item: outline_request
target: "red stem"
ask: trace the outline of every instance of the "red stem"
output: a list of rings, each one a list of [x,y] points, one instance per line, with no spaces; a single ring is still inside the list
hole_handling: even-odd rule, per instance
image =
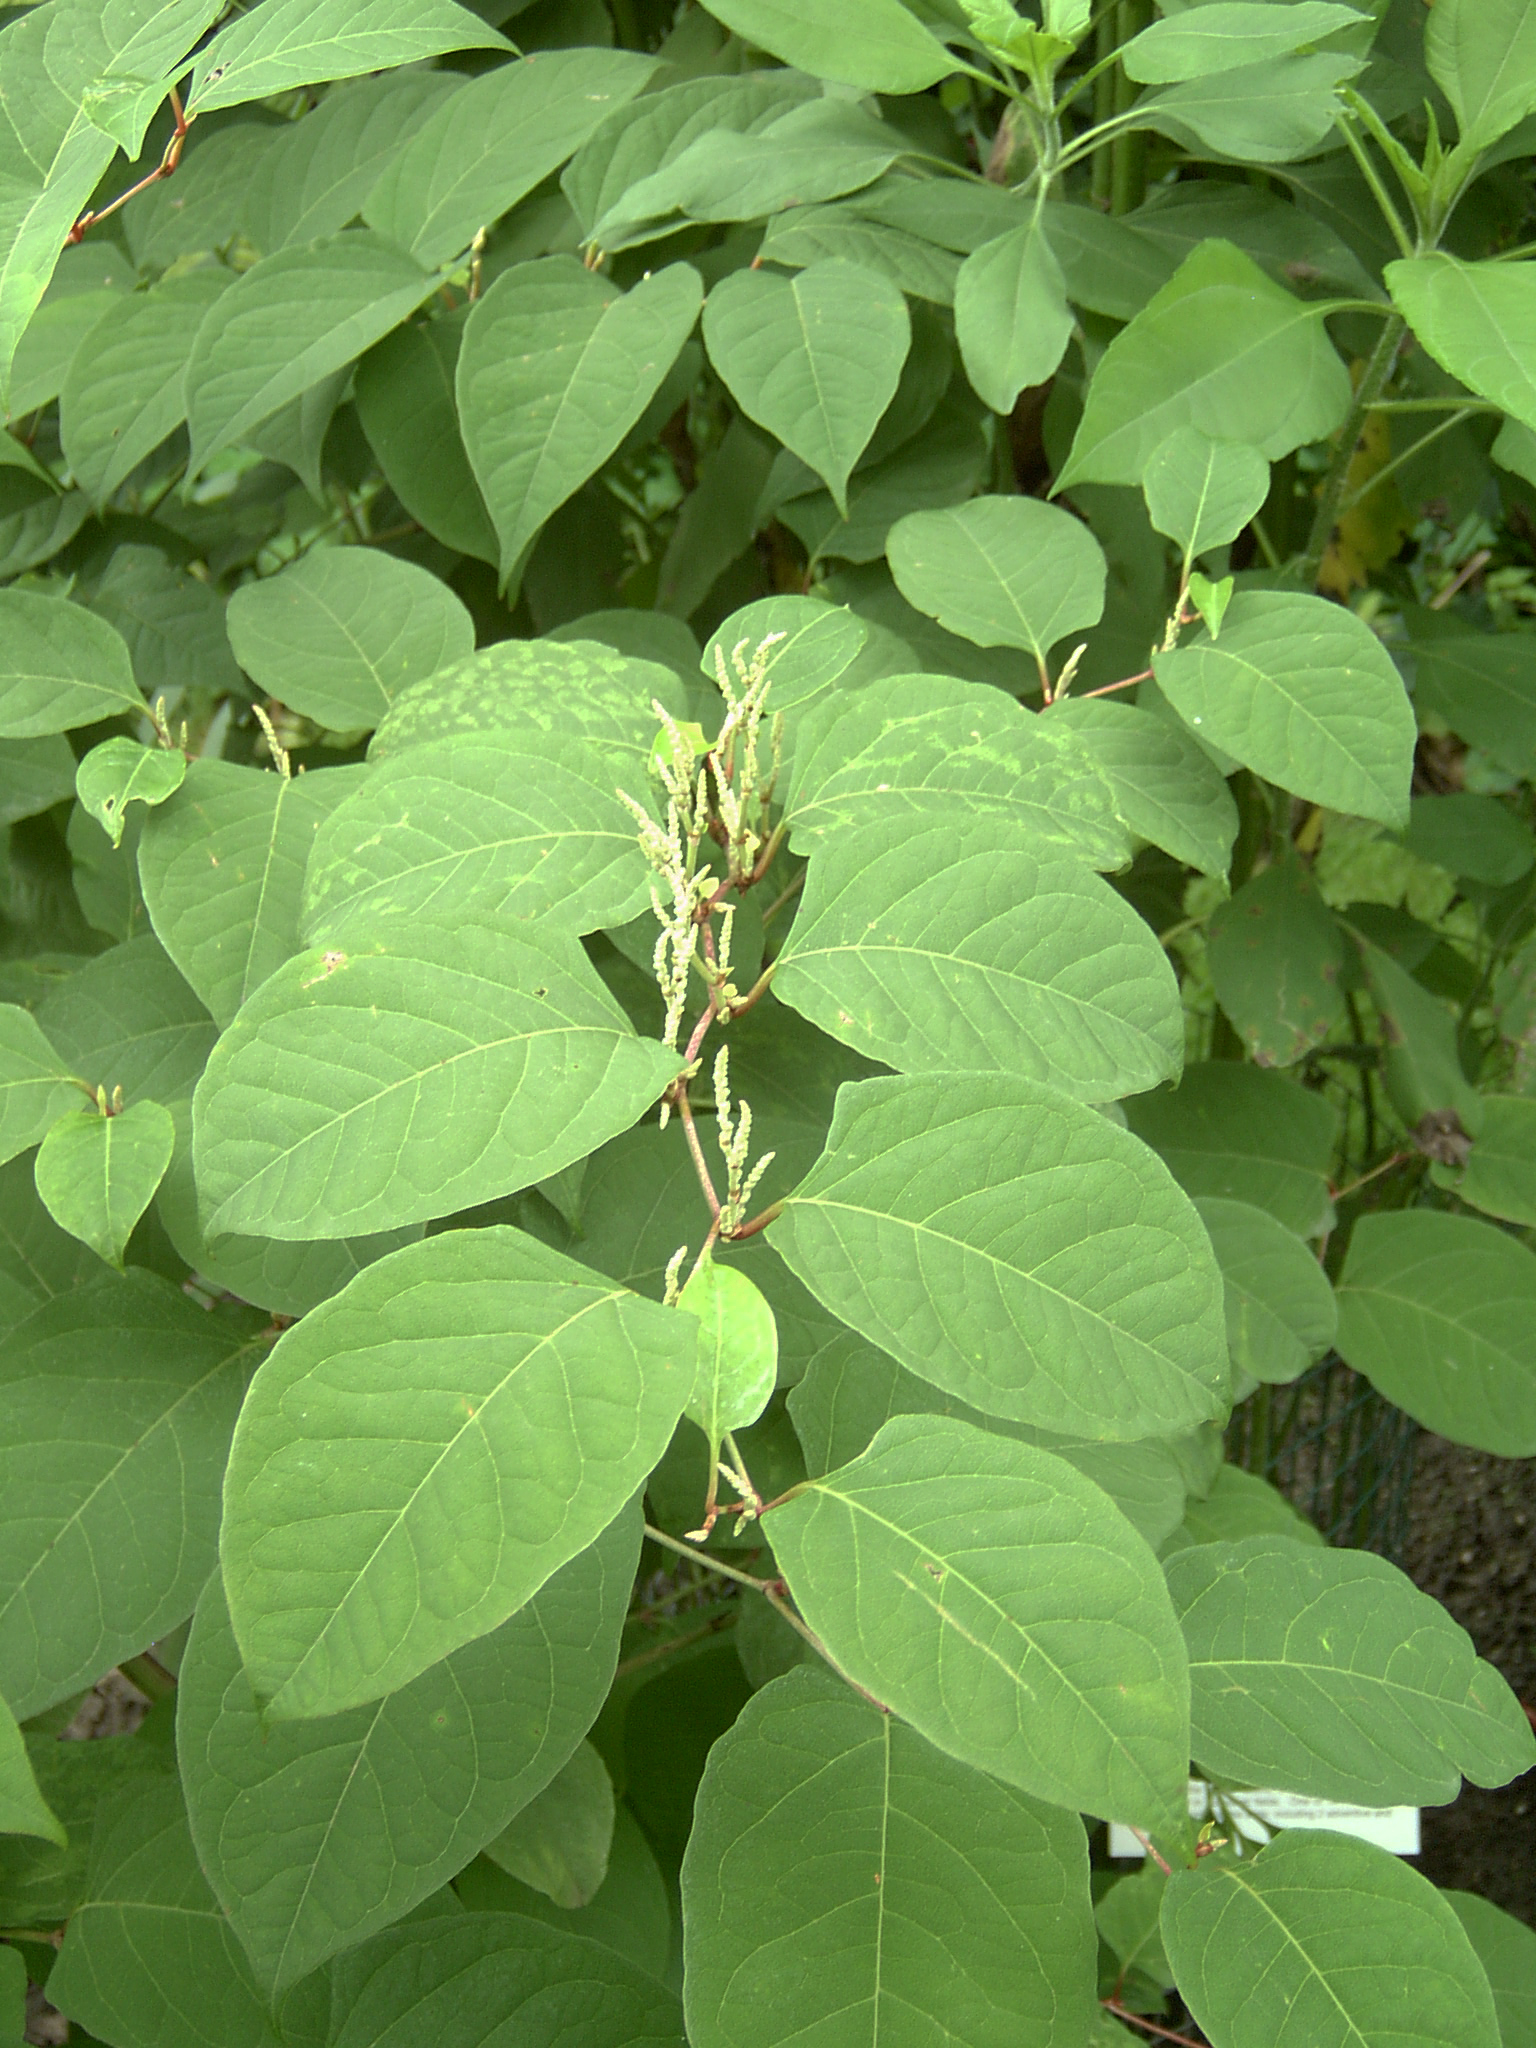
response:
[[[1103,2006],[1118,2018],[1133,2025],[1144,2029],[1158,2038],[1172,2042],[1182,2044],[1182,2048],[1201,2048],[1191,2038],[1163,2026],[1129,2010],[1116,1998],[1111,1997],[1100,2001]]]
[[[173,86],[168,94],[176,125],[159,166],[99,211],[85,213],[76,221],[66,237],[66,246],[78,245],[89,228],[119,211],[135,196],[164,179],[171,177],[178,168],[190,124],[185,116],[178,93]]]
[[[1100,697],[1138,684],[1153,677],[1154,671],[1149,669],[1111,684],[1076,694],[1082,699]]]

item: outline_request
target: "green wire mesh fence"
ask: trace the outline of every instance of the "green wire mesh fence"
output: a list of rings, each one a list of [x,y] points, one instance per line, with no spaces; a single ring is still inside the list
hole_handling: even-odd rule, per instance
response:
[[[1289,1386],[1262,1386],[1234,1411],[1226,1439],[1229,1460],[1270,1481],[1315,1524],[1329,1543],[1370,1550],[1399,1563],[1405,1548],[1418,1424],[1380,1395],[1333,1353]]]

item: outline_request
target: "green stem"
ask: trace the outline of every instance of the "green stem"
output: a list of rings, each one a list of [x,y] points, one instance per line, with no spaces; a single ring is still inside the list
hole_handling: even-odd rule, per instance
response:
[[[1474,415],[1474,408],[1462,408],[1441,422],[1390,461],[1365,484],[1353,492],[1339,506],[1339,517],[1344,516],[1401,468],[1442,435]]]
[[[1337,125],[1390,230],[1402,256],[1410,259],[1415,253],[1413,242],[1389,193],[1370,159],[1368,151],[1355,133],[1350,118],[1340,116]]]
[[[1147,136],[1143,129],[1120,135],[1111,146],[1111,212],[1119,216],[1139,208],[1145,196]],[[1149,24],[1152,15],[1151,0],[1120,0],[1116,24],[1117,43],[1122,47]],[[1115,75],[1117,112],[1129,113],[1140,89],[1121,69]]]
[[[1367,416],[1379,399],[1394,366],[1407,325],[1401,314],[1393,314],[1386,322],[1365,367],[1352,404],[1341,429],[1337,448],[1323,481],[1313,522],[1299,567],[1299,581],[1306,589],[1314,589],[1322,562],[1337,522],[1348,474]]]
[[[1113,62],[1118,50],[1115,7],[1109,7],[1098,23],[1096,49],[1098,63],[1095,68],[1093,112],[1095,124],[1101,126],[1113,116],[1115,100]],[[1093,201],[1107,211],[1112,199],[1112,160],[1109,146],[1096,148],[1092,156],[1091,193]]]
[[[758,1592],[768,1592],[768,1582],[723,1563],[716,1558],[687,1543],[666,1534],[647,1522],[644,1526],[646,1536],[656,1543],[692,1561],[708,1570]]]
[[[1502,415],[1504,408],[1492,402],[1468,398],[1463,395],[1444,396],[1418,399],[1379,400],[1367,409],[1373,412],[1385,414],[1426,412],[1452,410],[1467,414],[1492,413]]]

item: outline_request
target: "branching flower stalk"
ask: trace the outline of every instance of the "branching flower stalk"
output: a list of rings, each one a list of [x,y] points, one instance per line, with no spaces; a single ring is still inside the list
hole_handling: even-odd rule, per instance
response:
[[[765,877],[780,846],[783,832],[769,829],[770,808],[782,765],[782,717],[775,717],[769,727],[771,752],[766,774],[760,756],[771,650],[785,635],[770,634],[747,656],[747,642],[716,652],[716,679],[727,709],[718,734],[695,773],[696,743],[658,701],[651,705],[662,731],[651,756],[666,796],[665,822],[658,822],[644,804],[623,790],[616,792],[638,824],[640,846],[652,870],[651,901],[660,929],[651,964],[665,1006],[663,1044],[676,1050],[695,969],[706,984],[707,1000],[684,1050],[684,1070],[662,1100],[661,1128],[677,1109],[712,1220],[700,1262],[716,1240],[741,1234],[748,1200],[774,1154],[749,1167],[751,1112],[745,1101],[737,1111],[730,1098],[728,1056],[722,1047],[714,1072],[719,1141],[726,1168],[727,1198],[720,1202],[695,1125],[687,1088],[699,1072],[703,1043],[713,1023],[742,1014],[760,998],[772,976],[771,966],[744,997],[730,977],[736,906],[725,899],[743,894]],[[723,849],[726,865],[724,879],[699,861],[706,836]],[[683,1252],[668,1271],[668,1299],[674,1299]]]

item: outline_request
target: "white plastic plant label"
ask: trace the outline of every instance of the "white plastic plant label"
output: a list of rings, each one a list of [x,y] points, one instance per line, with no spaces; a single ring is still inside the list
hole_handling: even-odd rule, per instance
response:
[[[1417,1855],[1420,1849],[1420,1808],[1409,1806],[1372,1808],[1277,1790],[1222,1792],[1193,1777],[1189,1783],[1189,1812],[1198,1821],[1214,1819],[1231,1829],[1240,1851],[1244,1841],[1260,1848],[1281,1828],[1315,1828],[1348,1834],[1399,1855]],[[1108,1849],[1112,1857],[1143,1857],[1146,1849],[1131,1828],[1111,1822]]]

